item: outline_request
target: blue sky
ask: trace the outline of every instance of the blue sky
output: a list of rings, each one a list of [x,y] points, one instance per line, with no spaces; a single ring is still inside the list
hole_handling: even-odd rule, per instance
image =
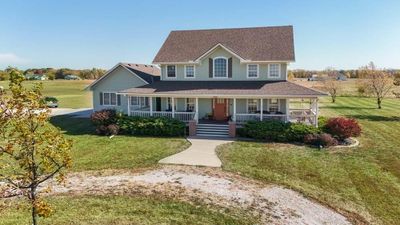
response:
[[[48,0],[24,1],[0,1],[0,70],[10,65],[25,69],[31,67],[67,67],[76,69],[98,67],[107,69],[119,62],[151,63],[156,53],[171,30],[215,28],[248,27],[278,25],[294,25],[296,60],[290,68],[323,69],[329,66],[346,69],[357,68],[373,60],[379,67],[392,68],[400,68],[400,0],[374,0],[327,0],[313,1],[309,0],[263,1],[210,1],[180,1],[176,0],[160,1],[128,1],[60,0],[54,1]]]

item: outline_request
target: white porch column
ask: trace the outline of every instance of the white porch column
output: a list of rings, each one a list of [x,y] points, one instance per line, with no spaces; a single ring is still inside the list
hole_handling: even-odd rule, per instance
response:
[[[172,112],[172,118],[175,118],[175,98],[173,97],[171,97]]]
[[[236,122],[236,98],[233,98],[233,116],[232,120]]]
[[[263,100],[261,97],[260,102],[260,121],[263,121]]]
[[[288,98],[286,98],[286,121],[289,122],[290,120],[290,99]]]
[[[196,97],[195,100],[195,111],[196,109],[195,114],[195,119],[198,124],[199,116],[198,104],[199,106],[198,101],[198,97]]]
[[[128,116],[131,116],[131,112],[130,108],[131,102],[131,96],[127,95],[128,103]]]
[[[315,126],[318,127],[318,110],[319,112],[318,105],[318,98],[316,98],[315,101]]]
[[[150,108],[150,116],[153,116],[153,98],[151,97],[149,97],[149,98],[150,103],[149,101]]]

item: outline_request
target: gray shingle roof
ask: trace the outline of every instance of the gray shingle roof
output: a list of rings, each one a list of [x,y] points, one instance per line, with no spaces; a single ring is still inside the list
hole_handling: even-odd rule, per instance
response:
[[[278,26],[276,27],[265,27],[247,28],[225,29],[196,30],[172,31],[169,35],[153,61],[153,63],[168,62],[184,62],[193,61],[218,44],[220,44],[234,52],[244,59],[255,61],[295,61],[294,49],[293,26]]]
[[[308,96],[313,96],[317,97],[326,95],[327,94],[286,81],[211,81],[160,81],[154,83],[135,88],[131,88],[119,92],[124,93],[149,94],[156,95],[158,94],[163,95],[167,94],[192,96],[201,95],[233,95],[238,96],[242,95],[246,96],[250,95],[261,96],[291,96],[295,97]]]

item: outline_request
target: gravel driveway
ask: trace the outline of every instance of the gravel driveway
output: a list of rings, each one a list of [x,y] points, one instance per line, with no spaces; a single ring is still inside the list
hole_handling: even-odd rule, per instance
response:
[[[214,169],[178,166],[165,166],[157,169],[136,173],[128,171],[120,171],[72,173],[69,175],[65,186],[52,185],[53,194],[61,194],[65,193],[76,194],[120,194],[127,195],[131,194],[150,195],[157,194],[172,197],[179,200],[195,202],[199,200],[207,204],[217,205],[223,207],[237,207],[247,210],[255,215],[259,216],[264,224],[316,224],[333,225],[350,224],[350,222],[342,215],[327,207],[306,198],[294,191],[278,186],[261,184],[255,181],[224,172],[218,169]]]

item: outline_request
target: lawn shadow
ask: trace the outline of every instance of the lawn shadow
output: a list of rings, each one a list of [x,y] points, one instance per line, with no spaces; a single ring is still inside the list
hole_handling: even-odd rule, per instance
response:
[[[400,121],[400,117],[398,116],[390,116],[384,117],[386,116],[369,115],[345,115],[345,117],[353,118],[361,120],[376,121],[389,121],[387,122],[394,121]]]
[[[91,134],[95,134],[95,128],[90,121],[90,119],[86,118],[77,118],[72,116],[62,115],[60,116],[54,116],[50,118],[50,123],[55,126],[61,129],[65,134],[72,135],[80,135]]]

